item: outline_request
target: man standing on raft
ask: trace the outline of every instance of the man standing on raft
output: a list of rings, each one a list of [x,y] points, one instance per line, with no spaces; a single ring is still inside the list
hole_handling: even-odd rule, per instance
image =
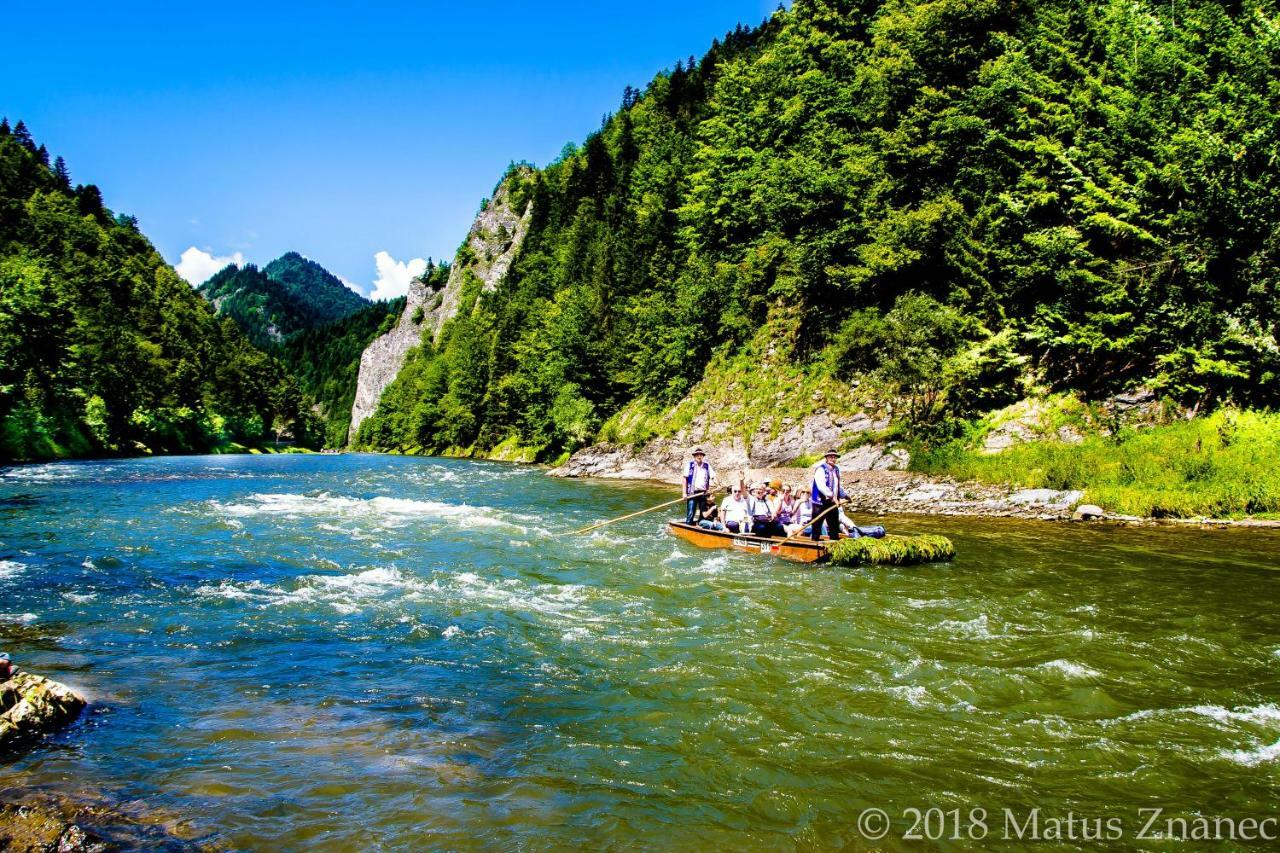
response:
[[[692,458],[686,465],[684,471],[684,493],[687,507],[686,524],[695,524],[707,511],[709,504],[707,494],[710,490],[715,473],[709,463],[705,462],[705,452],[700,448],[695,448],[692,454]]]
[[[839,454],[834,450],[829,450],[825,455],[824,462],[816,466],[813,477],[811,494],[813,522],[811,528],[811,537],[815,542],[820,539],[822,525],[826,525],[829,539],[833,541],[841,539],[839,511],[825,512],[841,500],[848,497],[841,484],[841,475],[836,463]]]

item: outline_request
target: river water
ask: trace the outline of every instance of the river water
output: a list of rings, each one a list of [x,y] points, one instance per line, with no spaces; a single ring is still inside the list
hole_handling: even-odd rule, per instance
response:
[[[670,493],[644,485],[554,480],[535,467],[448,460],[351,455],[175,458],[23,466],[0,471],[0,646],[26,667],[78,686],[94,703],[81,723],[0,768],[0,787],[30,786],[72,794],[87,791],[188,819],[191,834],[242,849],[717,847],[781,849],[868,845],[866,809],[882,808],[892,821],[884,847],[918,849],[900,837],[915,824],[932,848],[1009,840],[1023,846],[1052,819],[1119,819],[1131,839],[1152,807],[1169,816],[1276,817],[1280,778],[1280,537],[1266,532],[1141,529],[987,520],[885,518],[894,532],[946,532],[960,552],[954,564],[909,568],[817,569],[757,556],[699,549],[668,536],[657,513],[572,539],[551,534],[656,503]]]

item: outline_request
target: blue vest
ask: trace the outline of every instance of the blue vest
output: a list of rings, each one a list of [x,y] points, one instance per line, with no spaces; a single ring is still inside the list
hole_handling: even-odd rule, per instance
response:
[[[686,493],[689,494],[699,491],[704,490],[710,485],[711,471],[711,467],[709,463],[705,462],[699,463],[695,460],[691,460],[687,463],[685,475]],[[700,490],[693,487],[695,473],[698,468],[705,469],[707,478],[705,486]]]
[[[824,502],[828,500],[821,492],[818,487],[818,476],[824,477],[823,483],[831,494],[833,500],[840,497],[843,491],[840,484],[841,480],[838,467],[827,465],[824,461],[815,472],[811,492],[811,499],[815,502]]]

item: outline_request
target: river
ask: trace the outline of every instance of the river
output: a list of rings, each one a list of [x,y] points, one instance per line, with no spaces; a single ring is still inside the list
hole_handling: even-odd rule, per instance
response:
[[[881,518],[893,532],[944,532],[959,551],[955,563],[911,568],[817,569],[747,554],[700,550],[665,533],[660,512],[575,538],[552,534],[657,503],[670,493],[648,485],[554,480],[533,466],[364,455],[165,458],[20,466],[0,471],[0,643],[22,666],[79,687],[94,703],[80,723],[0,768],[0,786],[84,792],[185,817],[191,834],[240,849],[720,847],[779,849],[868,845],[867,809],[882,809],[892,822],[882,846],[918,849],[900,837],[913,827],[943,849],[1010,839],[1022,846],[1034,808],[1042,835],[1051,818],[1121,819],[1130,838],[1153,807],[1178,816],[1276,817],[1280,768],[1280,536],[1261,531],[1145,529],[955,518]]]

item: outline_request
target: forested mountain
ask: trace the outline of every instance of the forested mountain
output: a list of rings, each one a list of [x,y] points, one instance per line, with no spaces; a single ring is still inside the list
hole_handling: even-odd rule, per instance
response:
[[[324,444],[330,447],[343,447],[347,440],[361,354],[373,339],[386,332],[404,309],[405,299],[401,297],[393,300],[375,302],[343,319],[326,325],[304,330],[290,337],[279,350],[281,358],[307,395],[318,403],[324,423]]]
[[[321,265],[295,252],[288,252],[263,267],[263,273],[270,279],[283,285],[295,302],[299,304],[309,326],[321,325],[344,319],[370,306],[370,300],[355,292]]]
[[[257,347],[267,350],[298,332],[341,320],[369,306],[371,302],[350,289],[320,265],[291,251],[261,269],[251,264],[243,267],[227,266],[201,285],[198,291],[214,304],[219,315],[231,317]]]
[[[296,384],[275,361],[251,346],[231,321],[222,321],[155,250],[129,215],[115,215],[104,206],[101,191],[91,183],[72,187],[68,169],[60,156],[51,166],[46,148],[37,146],[21,121],[12,127],[0,121],[0,459],[15,460],[120,452],[206,450],[229,440],[258,442],[274,427],[304,432],[311,420]]]
[[[1142,384],[1193,412],[1229,401],[1264,407],[1280,402],[1277,288],[1280,272],[1280,12],[1275,2],[1104,0],[799,0],[754,30],[741,29],[624,98],[602,128],[542,171],[512,174],[512,194],[533,201],[533,219],[520,254],[496,292],[482,295],[421,350],[359,433],[358,444],[384,448],[487,448],[514,440],[546,459],[601,436],[636,441],[671,426],[655,416],[682,399],[701,399],[702,412],[750,435],[759,420],[828,405],[890,404],[895,419],[917,436],[947,438],[973,417],[1040,388],[1097,397]],[[460,400],[475,418],[448,418],[439,403]]]

